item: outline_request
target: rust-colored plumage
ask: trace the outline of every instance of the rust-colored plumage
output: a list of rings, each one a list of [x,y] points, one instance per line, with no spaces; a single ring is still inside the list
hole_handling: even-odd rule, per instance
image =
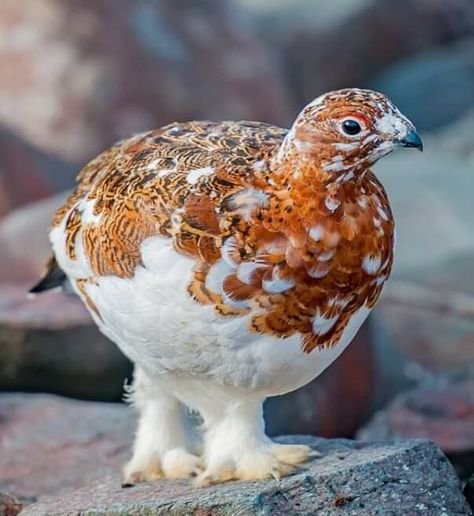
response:
[[[248,331],[286,337],[297,333],[301,335],[303,348],[307,353],[319,346],[332,346],[337,342],[352,314],[363,305],[373,306],[392,266],[393,219],[384,189],[368,167],[373,160],[371,153],[380,142],[372,137],[375,121],[384,115],[387,104],[382,96],[376,99],[359,91],[326,98],[325,105],[310,105],[300,116],[291,132],[258,122],[194,122],[170,125],[120,142],[87,165],[78,177],[78,186],[65,205],[56,213],[53,224],[58,225],[65,219],[67,255],[73,261],[76,257],[76,246],[80,237],[93,276],[79,281],[93,281],[94,276],[114,275],[130,278],[141,263],[140,246],[147,237],[158,235],[172,239],[175,251],[196,259],[195,275],[187,290],[197,303],[211,304],[222,317],[251,313]],[[368,136],[365,146],[348,141],[332,146],[335,130],[332,119],[354,116],[365,125]],[[223,256],[233,269],[224,279],[220,291],[213,291],[205,285],[209,271]],[[318,332],[314,317],[334,320],[333,325]],[[84,216],[84,203],[90,203],[92,212]]]
[[[198,474],[200,483],[269,478],[283,476],[308,456],[308,446],[274,444],[264,433],[262,405],[265,398],[295,390],[321,374],[347,346],[377,300],[393,263],[394,224],[386,193],[369,166],[399,146],[422,147],[413,126],[384,95],[372,91],[353,89],[324,94],[304,108],[289,131],[258,122],[200,122],[176,123],[120,142],[87,165],[79,175],[77,188],[55,215],[50,236],[57,262],[51,260],[47,277],[33,289],[36,293],[64,281],[61,268],[103,332],[136,364],[132,397],[141,411],[133,457],[124,470],[126,484],[159,477],[182,478]],[[199,412],[204,419],[202,456],[195,455],[180,408],[181,403]]]

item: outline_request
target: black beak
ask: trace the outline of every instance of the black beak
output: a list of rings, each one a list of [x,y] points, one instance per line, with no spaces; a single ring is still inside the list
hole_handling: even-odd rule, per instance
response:
[[[404,139],[400,140],[400,144],[405,147],[410,148],[415,148],[421,151],[422,153],[423,149],[423,143],[420,137],[417,132],[413,129],[407,135]]]

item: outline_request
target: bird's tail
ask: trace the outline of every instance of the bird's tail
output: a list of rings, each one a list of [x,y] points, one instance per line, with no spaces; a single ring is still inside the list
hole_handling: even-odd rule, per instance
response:
[[[42,279],[37,283],[29,290],[29,294],[32,295],[44,292],[45,291],[60,288],[62,288],[67,280],[67,276],[59,266],[54,255],[50,257],[47,263],[47,267],[46,272]]]

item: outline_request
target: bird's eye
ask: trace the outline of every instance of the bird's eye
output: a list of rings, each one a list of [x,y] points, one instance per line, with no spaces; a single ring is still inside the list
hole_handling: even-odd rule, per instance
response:
[[[344,132],[348,135],[352,136],[356,135],[361,132],[362,128],[360,124],[360,123],[353,119],[347,119],[342,122],[342,128]]]

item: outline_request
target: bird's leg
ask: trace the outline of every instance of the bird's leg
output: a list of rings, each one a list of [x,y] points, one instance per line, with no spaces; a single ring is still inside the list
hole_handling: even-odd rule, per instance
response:
[[[255,399],[247,397],[231,401],[223,411],[213,413],[208,410],[203,414],[205,427],[204,456],[205,470],[198,478],[198,484],[203,485],[235,479],[246,480],[253,480],[271,478],[279,478],[290,473],[296,465],[304,461],[311,451],[310,447],[297,445],[282,445],[274,443],[265,435],[262,404],[262,398]]]
[[[191,452],[189,424],[185,410],[181,403],[172,395],[167,392],[159,381],[146,376],[141,370],[136,369],[134,377],[133,391],[130,397],[132,402],[139,410],[139,419],[132,459],[124,466],[124,485],[132,485],[139,482],[150,481],[160,478],[184,478],[197,475],[200,471],[200,458]]]

